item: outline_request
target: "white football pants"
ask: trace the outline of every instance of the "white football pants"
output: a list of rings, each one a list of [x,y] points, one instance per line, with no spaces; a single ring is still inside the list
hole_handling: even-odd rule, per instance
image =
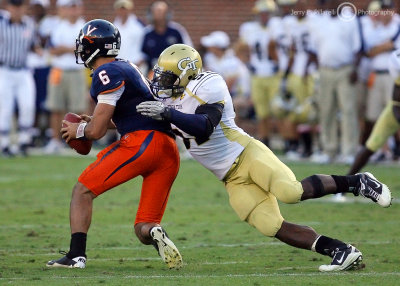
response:
[[[18,142],[20,145],[30,143],[31,137],[31,129],[34,123],[35,109],[35,98],[36,94],[33,76],[31,71],[27,69],[16,70],[4,67],[0,67],[0,148],[4,148],[10,146],[10,133],[12,125],[12,120],[15,109],[15,102],[18,107]]]

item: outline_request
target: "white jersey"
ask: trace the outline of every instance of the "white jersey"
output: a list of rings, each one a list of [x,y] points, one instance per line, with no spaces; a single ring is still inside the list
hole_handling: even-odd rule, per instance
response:
[[[84,69],[84,65],[77,65],[74,53],[75,43],[76,37],[81,29],[85,23],[85,21],[83,18],[79,18],[74,24],[69,21],[64,19],[60,19],[56,27],[55,26],[50,35],[50,42],[53,47],[57,47],[61,46],[70,47],[71,51],[70,53],[66,53],[53,57],[52,62],[53,67],[65,70],[75,70]]]
[[[270,25],[273,30],[275,35],[276,35],[277,49],[279,67],[279,71],[283,72],[283,74],[287,70],[289,62],[290,53],[290,49],[292,45],[292,41],[291,32],[294,28],[297,22],[297,18],[291,15],[287,15],[282,18],[278,18],[276,21],[276,17],[273,18],[275,21],[271,21]]]
[[[361,44],[358,26],[356,20],[347,21],[343,21],[338,17],[331,17],[321,16],[316,22],[312,24],[312,29],[310,34],[312,51],[316,53],[318,57],[319,66],[336,69],[353,64],[355,54],[361,49]]]
[[[190,144],[188,150],[195,160],[196,160],[216,175],[222,181],[236,159],[250,141],[251,137],[235,124],[235,114],[231,98],[226,84],[222,77],[218,74],[213,72],[203,72],[194,79],[190,81],[183,95],[178,98],[171,98],[163,99],[164,104],[181,112],[189,114],[195,114],[196,109],[203,104],[223,103],[224,107],[221,120],[207,141],[203,142],[196,142],[195,137],[186,133],[175,126],[172,127],[178,130],[186,140],[189,140]]]
[[[128,60],[134,63],[134,64],[138,64],[144,57],[141,51],[141,44],[143,40],[144,32],[144,26],[138,19],[135,14],[131,14],[125,23],[118,17],[115,19],[113,24],[117,27],[121,35],[122,40],[120,49],[118,57]]]
[[[263,26],[260,22],[256,21],[243,23],[240,27],[239,32],[239,36],[243,41],[249,45],[251,51],[250,60],[250,64],[254,70],[254,74],[258,76],[271,76],[276,73],[278,68],[276,63],[275,63],[269,59],[268,51],[268,47],[271,41],[275,41],[278,37],[277,30],[273,29],[276,27],[277,19],[273,18],[269,21],[267,26]]]
[[[310,51],[310,34],[309,17],[306,17],[302,19],[296,19],[296,22],[292,26],[291,32],[291,36],[294,42],[295,50],[294,59],[292,67],[291,72],[299,76],[304,76],[306,69],[308,61],[309,56],[308,51]],[[308,74],[310,74],[315,70],[315,66],[309,66]]]
[[[394,14],[391,21],[386,25],[379,22],[372,23],[364,29],[365,41],[367,51],[386,42],[391,41],[393,42],[395,49],[400,48],[400,38],[399,34],[400,26],[400,15]],[[387,50],[387,52],[380,53],[371,58],[371,70],[387,70],[387,64],[389,60],[391,52]]]
[[[390,60],[389,63],[389,69],[390,73],[395,80],[397,85],[400,85],[400,49],[391,54]]]
[[[249,97],[251,92],[251,76],[250,72],[248,68],[235,54],[233,50],[227,50],[223,56],[219,58],[211,53],[206,53],[203,57],[203,66],[205,66],[207,70],[217,72],[227,81],[230,79],[235,79],[233,83],[228,87],[232,97],[238,96],[242,96]]]

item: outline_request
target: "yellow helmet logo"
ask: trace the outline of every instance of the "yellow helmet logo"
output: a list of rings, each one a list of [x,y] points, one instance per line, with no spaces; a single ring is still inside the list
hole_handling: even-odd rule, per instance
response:
[[[183,58],[178,62],[178,66],[179,70],[184,71],[186,69],[191,69],[195,71],[197,69],[196,64],[198,61],[198,59],[192,60],[192,62],[190,57],[185,57],[187,58]],[[185,68],[182,67],[182,65],[186,62],[187,62]]]

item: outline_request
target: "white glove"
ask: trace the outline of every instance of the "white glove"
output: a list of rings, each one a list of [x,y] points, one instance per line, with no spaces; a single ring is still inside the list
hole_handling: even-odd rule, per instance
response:
[[[150,117],[157,120],[161,120],[163,119],[161,115],[165,110],[165,106],[162,102],[156,101],[145,101],[136,106],[137,113],[138,112],[142,114],[142,115]]]

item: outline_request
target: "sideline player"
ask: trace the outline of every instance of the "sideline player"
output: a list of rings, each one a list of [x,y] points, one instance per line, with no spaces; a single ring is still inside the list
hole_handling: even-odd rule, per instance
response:
[[[256,228],[266,236],[274,237],[292,246],[315,251],[321,254],[330,256],[332,260],[331,265],[320,265],[319,271],[337,271],[358,268],[362,259],[362,253],[351,245],[329,237],[317,234],[312,228],[287,222],[281,216],[277,200],[287,203],[295,203],[304,200],[342,192],[346,192],[372,199],[385,208],[391,203],[391,194],[387,186],[381,183],[370,173],[364,173],[352,176],[314,175],[299,182],[291,170],[278,159],[269,148],[237,127],[234,121],[235,115],[230,95],[225,82],[219,74],[212,72],[201,72],[203,62],[198,52],[190,46],[178,44],[163,50],[154,69],[154,77],[151,84],[153,94],[162,100],[158,102],[149,101],[139,104],[136,109],[146,116],[172,123],[178,128],[191,155],[224,182],[229,195],[231,205],[240,218]]]
[[[76,138],[95,140],[104,136],[108,128],[116,128],[121,135],[121,140],[115,142],[97,154],[97,160],[86,168],[80,176],[73,190],[70,209],[71,242],[69,252],[61,259],[49,261],[46,266],[51,267],[85,268],[86,263],[86,243],[87,233],[91,222],[93,199],[105,192],[139,175],[143,176],[142,190],[134,227],[136,235],[143,244],[151,244],[155,246],[163,260],[171,268],[179,268],[183,265],[181,255],[160,224],[168,199],[170,190],[179,168],[179,155],[169,123],[155,120],[143,116],[136,112],[135,106],[146,100],[153,99],[148,82],[135,65],[127,61],[115,59],[119,51],[121,39],[118,29],[108,21],[98,19],[87,22],[77,37],[75,54],[77,63],[81,59],[86,67],[94,71],[90,95],[97,104],[92,117],[83,114],[81,123],[62,122],[68,126],[61,129],[62,137],[67,141]]]
[[[395,81],[394,88],[392,94],[392,98],[380,115],[372,130],[371,134],[362,148],[357,154],[354,162],[349,170],[348,174],[355,174],[365,166],[368,162],[370,157],[384,145],[389,137],[400,129],[400,49],[392,53],[389,64],[391,74]]]

